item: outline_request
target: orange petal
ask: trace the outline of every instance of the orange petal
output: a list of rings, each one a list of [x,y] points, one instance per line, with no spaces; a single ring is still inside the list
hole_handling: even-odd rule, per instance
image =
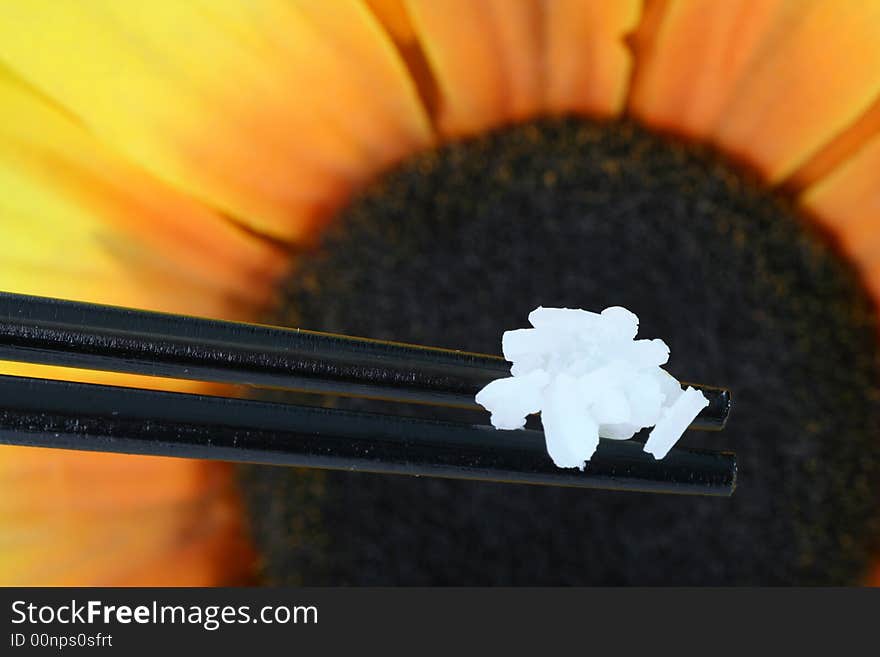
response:
[[[505,118],[507,86],[504,63],[488,3],[478,0],[451,0],[440,3],[429,0],[413,0],[406,3],[408,12],[436,81],[439,93],[437,122],[443,136],[456,136],[474,133],[502,122]]]
[[[536,114],[541,108],[543,63],[541,32],[542,8],[538,0],[522,0],[512,3],[507,0],[486,0],[487,12],[494,30],[499,50],[503,60],[506,83],[506,106],[505,119],[516,121],[526,119]]]
[[[640,16],[636,27],[628,37],[627,40],[635,56],[636,62],[635,75],[639,74],[641,68],[650,57],[657,38],[660,26],[664,20],[670,4],[673,0],[643,0]]]
[[[405,5],[405,0],[366,0],[367,4],[387,30],[395,41],[399,43],[408,43],[414,41],[417,37]]]
[[[159,458],[110,455],[25,448],[2,447],[0,456],[4,466],[0,474],[0,489],[16,490],[23,477],[40,479],[45,489],[35,495],[9,496],[0,512],[0,580],[5,584],[97,585],[135,582],[174,582],[163,573],[176,554],[185,554],[209,540],[222,539],[232,551],[230,556],[241,556],[241,523],[228,465]],[[238,580],[250,565],[248,559],[230,563],[215,551],[196,550],[199,558],[189,560],[214,576],[207,584]],[[165,493],[149,491],[170,483],[174,488]],[[94,490],[86,495],[85,483]],[[16,465],[27,470],[23,476]],[[164,563],[155,559],[162,555]]]
[[[175,459],[133,458],[120,457],[114,454],[69,452],[37,448],[8,447],[0,460],[0,482],[17,492],[15,496],[3,496],[0,500],[0,515],[26,514],[32,517],[37,514],[98,513],[116,512],[120,515],[127,511],[180,503],[212,494],[228,485],[225,471],[205,462],[189,462]],[[89,481],[92,485],[77,489],[74,496],[70,487],[78,481]]]
[[[401,58],[408,70],[409,75],[418,93],[426,114],[434,121],[438,113],[439,95],[436,80],[427,59],[406,6],[406,0],[366,0],[368,6],[389,35],[397,48]]]
[[[880,301],[880,136],[875,136],[855,155],[829,175],[806,190],[801,196],[802,206],[839,239],[841,246],[862,271],[875,295]]]
[[[245,512],[236,504],[231,504],[228,510],[231,522],[226,523],[224,532],[214,531],[183,546],[173,545],[165,554],[159,555],[153,562],[144,562],[143,567],[125,573],[110,585],[143,586],[183,586],[192,587],[215,586],[219,581],[228,586],[252,584],[257,558],[248,542],[243,539],[243,532],[240,524]]]
[[[636,48],[636,68],[628,106],[632,114],[647,124],[695,137],[703,137],[709,134],[716,122],[722,109],[736,91],[737,84],[760,44],[787,6],[785,0],[673,0],[649,5],[652,11],[643,20]]]
[[[441,134],[448,137],[470,134],[533,115],[540,107],[541,87],[540,4],[535,0],[525,0],[513,3],[505,0],[451,0],[440,3],[429,0],[407,0],[406,7],[409,19],[425,54],[438,90],[437,124]]]
[[[828,142],[854,122],[869,108],[880,92],[880,2],[838,2],[834,0],[811,0],[793,3],[791,11],[783,11],[754,54],[733,94],[723,110],[713,135],[721,147],[752,164],[772,182],[778,182],[790,175]]]
[[[185,3],[163,0],[132,6],[111,0],[62,4],[47,0],[3,5],[0,11],[0,59],[88,125],[96,133],[163,180],[261,232],[290,241],[304,236],[336,206],[353,186],[404,155],[431,142],[431,129],[413,85],[393,44],[366,6],[354,0],[327,3],[322,0],[195,0]]]
[[[792,175],[785,183],[787,188],[793,191],[802,190],[816,183],[854,155],[874,137],[880,133],[880,96],[871,107],[857,120],[829,143],[824,146],[798,169]]]
[[[638,24],[641,8],[640,0],[618,0],[613,2],[569,0],[550,0],[544,3],[545,13],[544,39],[546,46],[546,74],[545,103],[548,110],[555,113],[574,112],[602,116],[616,116],[622,109],[627,93],[632,64],[632,53],[625,43],[625,38]]]

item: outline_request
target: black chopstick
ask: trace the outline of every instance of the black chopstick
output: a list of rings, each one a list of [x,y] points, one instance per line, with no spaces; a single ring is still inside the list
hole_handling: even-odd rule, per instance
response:
[[[509,375],[509,364],[502,357],[286,328],[215,320],[0,292],[0,359],[174,378],[278,388],[282,389],[479,409],[473,398],[489,381]],[[698,384],[688,384],[701,389],[711,402],[691,424],[691,429],[718,430],[725,426],[731,405],[729,390]]]
[[[557,468],[548,457],[541,431],[497,431],[489,427],[250,400],[0,375],[0,444],[192,458],[375,472],[644,492],[730,496],[736,486],[736,459],[732,453],[675,448],[660,462],[643,452],[639,442],[604,440],[584,471]]]

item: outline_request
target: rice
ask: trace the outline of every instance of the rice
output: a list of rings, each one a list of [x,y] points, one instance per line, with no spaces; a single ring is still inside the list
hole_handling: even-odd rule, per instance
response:
[[[600,438],[619,440],[629,439],[644,428],[654,427],[643,449],[658,459],[665,457],[697,415],[709,402],[700,391],[692,388],[683,391],[678,381],[661,367],[669,360],[669,347],[660,339],[637,339],[638,317],[623,307],[610,307],[598,313],[577,309],[539,307],[529,314],[530,328],[506,331],[501,339],[504,357],[511,363],[511,376],[492,381],[476,395],[476,401],[491,413],[491,422],[497,429],[512,430],[524,428],[528,414],[540,413],[549,455],[558,468],[582,468],[597,449]]]

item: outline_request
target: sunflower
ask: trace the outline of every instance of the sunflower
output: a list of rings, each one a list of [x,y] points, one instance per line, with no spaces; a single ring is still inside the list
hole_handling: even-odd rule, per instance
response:
[[[572,305],[589,295],[585,281],[651,281],[654,290],[681,283],[687,294],[660,304],[688,318],[676,327],[705,341],[690,362],[707,382],[720,372],[698,368],[729,347],[771,389],[794,388],[799,407],[754,406],[756,497],[728,532],[699,537],[701,557],[718,553],[720,544],[756,546],[749,571],[700,571],[704,581],[823,581],[872,581],[870,554],[876,554],[877,425],[875,304],[880,291],[880,2],[861,0],[169,0],[136,3],[114,0],[11,0],[0,5],[0,286],[3,290],[237,320],[269,320],[492,351],[500,327],[485,320],[456,338],[448,326],[468,317],[465,301],[487,315],[511,286],[510,260],[531,274],[516,281],[525,304],[545,291]],[[337,582],[372,580],[352,574],[376,571],[384,554],[398,563],[398,582],[457,582],[462,571],[405,576],[406,552],[440,563],[452,552],[478,549],[464,537],[488,526],[479,548],[484,570],[463,579],[543,582],[554,578],[504,563],[505,540],[527,545],[537,532],[552,546],[557,525],[543,518],[532,497],[490,487],[448,487],[436,482],[379,484],[374,477],[349,478],[181,460],[3,447],[0,451],[0,582],[5,584],[214,585],[252,582],[258,573],[283,581],[312,581],[301,575],[311,567]],[[637,561],[651,540],[657,564],[672,546],[634,533],[630,544],[613,531],[633,509],[602,497],[608,510],[576,528]],[[206,389],[199,384],[3,363],[3,372],[189,391]],[[668,502],[632,518],[651,527],[670,522],[666,541],[694,539],[694,527],[673,519]],[[766,297],[775,301],[744,325],[769,334],[735,333],[730,309],[748,312]],[[623,582],[605,552],[595,553],[596,582]],[[730,510],[696,505],[687,513],[705,526]],[[339,565],[353,549],[343,536],[368,546],[344,573]],[[534,545],[516,558],[553,569]],[[459,522],[449,510],[471,504],[483,514]],[[419,539],[393,541],[400,525],[418,526]],[[762,523],[777,532],[764,543],[747,533]],[[797,563],[780,571],[757,565],[791,558]],[[540,504],[575,505],[562,492]],[[804,376],[814,377],[825,397],[805,389]],[[770,448],[766,439],[776,432],[793,434]],[[776,413],[797,423],[759,424]],[[652,303],[647,286],[632,306]],[[735,291],[720,308],[715,291]],[[767,518],[798,516],[782,528]],[[736,287],[753,276],[763,287]],[[822,412],[803,419],[819,398]]]

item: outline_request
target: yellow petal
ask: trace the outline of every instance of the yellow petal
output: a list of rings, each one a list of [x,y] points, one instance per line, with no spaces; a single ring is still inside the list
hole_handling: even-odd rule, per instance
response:
[[[287,240],[301,237],[341,201],[345,193],[374,172],[430,141],[430,128],[412,83],[393,45],[366,6],[353,0],[340,0],[330,3],[317,0],[197,0],[183,3],[171,0],[132,4],[106,0],[58,3],[50,0],[4,4],[0,12],[0,59],[90,127],[95,133],[160,178],[255,229]]]
[[[543,4],[545,9],[546,87],[546,106],[549,111],[557,113],[574,112],[600,116],[612,116],[620,113],[627,94],[632,63],[632,55],[624,40],[638,25],[642,3],[638,0],[619,0],[614,2],[570,0],[549,0]]]
[[[246,305],[252,310],[268,300],[276,280],[286,269],[285,255],[255,236],[244,233],[225,218],[178,193],[112,153],[72,119],[6,75],[0,75],[0,223],[4,238],[0,246],[0,280],[5,289],[20,292],[223,317]]]
[[[211,316],[246,318],[270,298],[275,281],[287,265],[282,253],[119,157],[88,133],[76,120],[8,75],[0,73],[0,289]],[[240,580],[251,563],[243,554],[241,518],[230,510],[236,504],[229,467],[223,464],[0,446],[0,584],[117,584],[121,583],[214,584]],[[214,391],[203,384],[12,363],[0,363],[3,373],[181,390]],[[176,567],[187,562],[186,572]],[[175,562],[173,570],[162,563]]]

